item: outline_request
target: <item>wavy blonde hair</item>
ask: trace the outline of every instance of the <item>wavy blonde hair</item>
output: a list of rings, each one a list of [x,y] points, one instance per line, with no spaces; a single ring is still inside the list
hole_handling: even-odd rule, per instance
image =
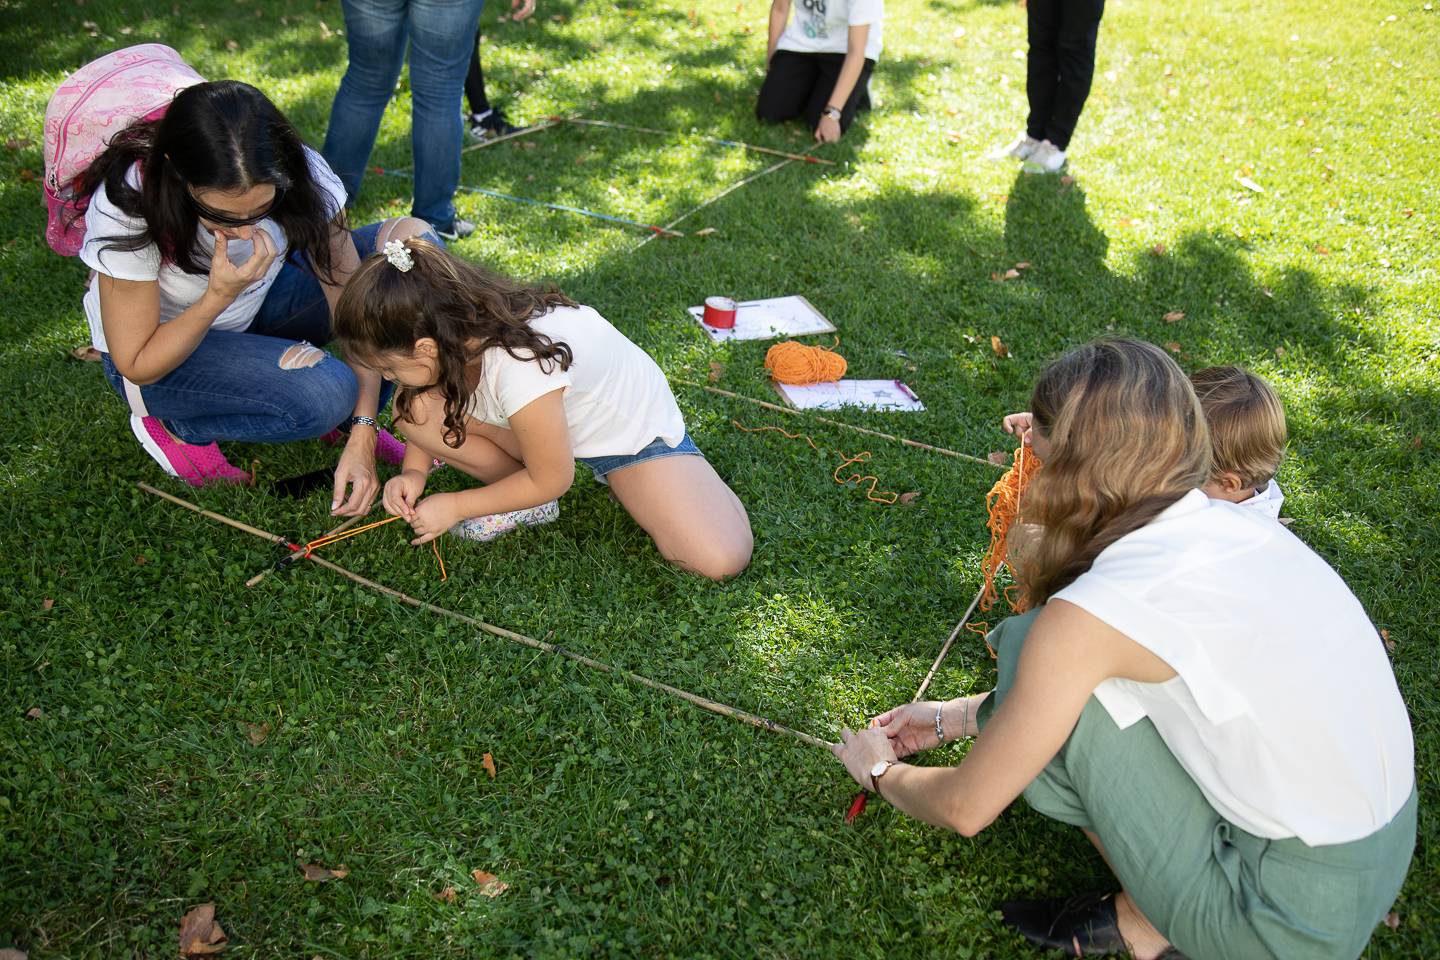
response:
[[[1047,366],[1034,390],[1031,405],[1035,428],[1050,442],[1050,453],[1019,505],[1022,522],[1039,525],[1043,532],[1027,551],[1019,576],[1028,602],[1037,607],[1089,569],[1104,548],[1154,519],[1160,512],[1206,481],[1210,470],[1211,446],[1206,421],[1192,386],[1177,364],[1160,348],[1138,340],[1114,339],[1093,342],[1073,350]]]
[[[1215,366],[1198,371],[1190,376],[1205,415],[1213,443],[1212,480],[1223,470],[1235,473],[1244,487],[1263,489],[1275,475],[1283,458],[1287,441],[1286,417],[1282,403],[1271,385],[1258,375],[1238,366]]]

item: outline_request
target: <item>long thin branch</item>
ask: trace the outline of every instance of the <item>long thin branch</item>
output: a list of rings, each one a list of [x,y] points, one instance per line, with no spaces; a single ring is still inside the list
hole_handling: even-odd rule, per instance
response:
[[[313,553],[308,559],[361,585],[391,597],[410,606],[459,621],[485,632],[540,651],[561,656],[596,670],[669,694],[715,714],[732,718],[764,730],[789,736],[805,744],[826,749],[830,746],[826,741],[741,709],[724,704],[581,654],[564,647],[524,635],[410,596],[404,593],[354,573]],[[290,545],[284,538],[206,509],[141,482],[139,488],[194,512],[279,545]]]

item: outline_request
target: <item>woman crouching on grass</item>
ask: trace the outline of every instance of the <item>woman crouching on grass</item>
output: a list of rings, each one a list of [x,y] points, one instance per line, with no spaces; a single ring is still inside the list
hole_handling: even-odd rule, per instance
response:
[[[547,522],[558,517],[557,499],[572,486],[577,459],[586,464],[653,539],[660,553],[674,565],[717,581],[733,576],[748,566],[753,544],[746,510],[690,439],[677,404],[658,365],[597,312],[555,291],[526,287],[490,273],[422,240],[392,243],[360,266],[337,306],[336,333],[351,357],[399,385],[395,421],[408,440],[402,473],[384,486],[385,509],[408,520],[422,545],[447,531],[466,539],[487,540],[517,526]],[[433,457],[484,482],[471,490],[422,497]]]
[[[987,826],[1021,793],[1035,810],[1084,830],[1111,867],[1122,889],[1000,906],[1007,921],[1033,942],[1074,955],[1130,954],[1137,957],[1354,959],[1400,890],[1414,848],[1417,806],[1411,726],[1380,640],[1360,604],[1334,570],[1283,527],[1251,511],[1205,497],[1211,444],[1196,394],[1176,364],[1155,346],[1122,339],[1081,346],[1047,367],[1033,393],[1033,445],[1045,464],[1020,504],[1023,520],[1043,528],[1019,574],[1034,611],[1005,621],[990,635],[999,658],[997,687],[980,696],[896,707],[833,748],[854,778],[910,815],[972,836]],[[960,767],[916,767],[898,760],[952,738],[978,736]]]

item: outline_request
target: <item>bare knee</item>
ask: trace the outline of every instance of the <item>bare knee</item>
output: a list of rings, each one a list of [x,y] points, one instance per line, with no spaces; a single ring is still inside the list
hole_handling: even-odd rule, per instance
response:
[[[298,342],[286,349],[282,354],[277,365],[283,370],[298,370],[315,366],[324,360],[327,355],[323,350],[306,342]]]
[[[377,234],[376,243],[376,250],[383,249],[384,244],[392,240],[406,240],[420,235],[432,229],[431,225],[425,221],[412,217],[399,217],[389,219],[383,222]]]
[[[707,579],[718,582],[730,579],[741,573],[749,564],[753,551],[753,538],[748,526],[742,530],[737,530],[730,536],[717,538],[704,546],[693,550],[684,558],[670,558],[677,565]]]

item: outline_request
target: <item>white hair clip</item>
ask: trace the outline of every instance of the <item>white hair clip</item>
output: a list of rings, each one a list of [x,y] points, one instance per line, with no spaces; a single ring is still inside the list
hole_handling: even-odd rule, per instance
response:
[[[410,251],[401,240],[392,240],[385,243],[383,251],[389,262],[401,272],[408,272],[414,267],[414,261]]]

